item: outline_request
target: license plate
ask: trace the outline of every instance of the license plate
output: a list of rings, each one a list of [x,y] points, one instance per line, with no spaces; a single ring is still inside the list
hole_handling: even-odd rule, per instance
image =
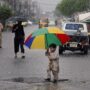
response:
[[[77,47],[77,43],[70,43],[70,47]]]

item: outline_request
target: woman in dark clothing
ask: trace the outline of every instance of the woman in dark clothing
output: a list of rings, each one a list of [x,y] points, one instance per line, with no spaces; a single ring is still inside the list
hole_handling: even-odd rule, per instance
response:
[[[12,32],[15,33],[14,42],[14,46],[15,58],[17,58],[17,54],[19,51],[19,47],[20,45],[22,56],[22,58],[25,58],[24,52],[25,54],[24,47],[24,41],[25,35],[22,23],[22,21],[18,21],[18,23],[17,24],[13,26],[13,28]]]

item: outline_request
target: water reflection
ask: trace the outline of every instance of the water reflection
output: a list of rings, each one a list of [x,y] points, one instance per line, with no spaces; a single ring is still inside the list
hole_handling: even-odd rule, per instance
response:
[[[51,83],[47,85],[45,89],[45,90],[61,90],[59,86],[59,89],[58,88],[58,84],[55,84]]]

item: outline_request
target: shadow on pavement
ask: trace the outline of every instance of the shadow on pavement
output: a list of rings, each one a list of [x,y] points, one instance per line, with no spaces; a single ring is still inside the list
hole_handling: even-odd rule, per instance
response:
[[[80,52],[66,52],[64,53],[59,56],[66,57],[87,57],[90,53],[89,51],[87,55],[86,55]]]
[[[43,83],[48,82],[44,80],[46,79],[42,78],[39,78],[35,77],[27,78],[19,77],[15,77],[17,78],[5,79],[2,81],[6,81],[16,82],[25,83],[30,83],[28,84],[35,83]],[[71,80],[68,79],[59,79],[58,82],[67,82]],[[52,81],[51,80],[51,82],[52,82]]]

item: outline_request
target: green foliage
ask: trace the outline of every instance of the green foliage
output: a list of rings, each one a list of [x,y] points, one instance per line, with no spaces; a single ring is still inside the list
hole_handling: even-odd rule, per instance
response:
[[[85,11],[89,9],[89,4],[90,0],[76,0],[76,2],[74,6],[76,12],[77,11],[80,12],[78,11],[82,12],[80,11]]]
[[[12,15],[12,12],[10,8],[8,7],[10,6],[2,5],[4,6],[0,6],[0,20],[3,22],[7,19]]]
[[[61,0],[63,1],[59,3],[56,8],[58,10],[64,15],[66,16],[70,16],[77,12],[80,12],[85,11],[89,9],[90,0]]]

